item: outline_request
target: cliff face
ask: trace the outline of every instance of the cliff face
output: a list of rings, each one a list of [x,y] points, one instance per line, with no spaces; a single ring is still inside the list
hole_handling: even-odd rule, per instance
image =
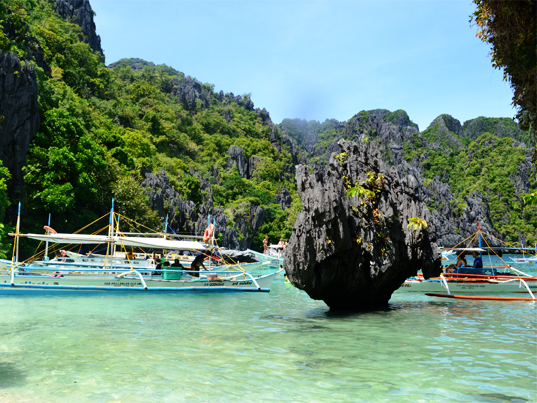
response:
[[[467,152],[467,144],[487,129],[494,129],[497,134],[501,128],[503,138],[513,133],[522,138],[528,134],[519,130],[510,119],[478,118],[463,125],[456,119],[449,115],[441,115],[433,121],[427,129],[421,132],[404,111],[373,110],[360,112],[348,121],[336,123],[328,121],[322,124],[314,121],[286,120],[282,123],[282,130],[288,133],[295,146],[296,159],[313,167],[324,168],[323,161],[329,161],[330,155],[340,153],[336,142],[340,139],[357,140],[367,137],[378,146],[383,160],[388,164],[394,166],[401,175],[411,178],[417,183],[416,194],[419,200],[427,205],[432,214],[431,219],[437,231],[438,244],[444,246],[454,246],[476,232],[480,221],[482,230],[498,238],[502,238],[502,234],[494,217],[490,199],[499,195],[491,196],[485,187],[464,197],[454,194],[449,185],[453,180],[450,164],[462,153]],[[514,185],[518,199],[532,187],[530,179],[531,162],[529,154],[518,165],[518,171],[508,174],[509,181]],[[495,145],[492,140],[484,143],[493,153]],[[523,147],[522,143],[514,141],[512,147]],[[447,162],[443,165],[435,162],[442,158]],[[431,165],[435,165],[434,178],[431,174]],[[492,206],[497,209],[493,199]]]
[[[0,49],[0,121],[0,157],[4,166],[8,167],[12,177],[8,184],[8,195],[11,200],[17,200],[25,197],[22,167],[26,164],[29,145],[39,127],[38,94],[36,72],[33,66],[21,61],[12,53],[3,54]]]
[[[521,130],[516,122],[509,118],[493,118],[480,117],[464,122],[462,129],[463,129],[463,136],[472,140],[477,139],[482,134],[486,132],[493,134],[501,138],[506,137],[512,138],[525,144],[526,148],[531,145],[531,137],[529,132]]]
[[[152,209],[157,211],[162,218],[168,215],[168,222],[176,233],[203,235],[208,223],[208,216],[211,215],[211,222],[215,220],[216,236],[219,240],[219,245],[230,249],[241,250],[251,248],[255,233],[262,224],[265,213],[264,209],[256,205],[247,206],[246,211],[238,213],[232,216],[223,209],[214,207],[211,199],[198,205],[181,197],[170,185],[168,176],[164,170],[155,175],[150,172],[143,172],[145,178],[140,185],[147,190]]]
[[[418,182],[384,163],[377,146],[370,142],[363,144],[341,140],[339,144],[342,152],[336,157],[331,157],[327,171],[311,171],[306,165],[297,167],[298,190],[303,204],[303,211],[299,214],[288,245],[284,264],[288,276],[293,285],[307,292],[311,298],[324,300],[333,310],[359,310],[386,304],[395,290],[409,277],[416,274],[420,268],[426,277],[441,273],[441,254],[436,242],[436,229],[429,211],[424,203],[418,197]],[[406,227],[411,217],[418,217],[430,224],[427,230],[416,230]],[[346,197],[349,185],[360,185],[371,194]]]
[[[94,14],[90,4],[89,0],[56,0],[56,11],[63,19],[72,21],[74,23],[80,26],[85,36],[85,41],[93,50],[98,52],[105,57],[101,46],[101,41],[100,37],[96,32],[96,27],[94,21]]]

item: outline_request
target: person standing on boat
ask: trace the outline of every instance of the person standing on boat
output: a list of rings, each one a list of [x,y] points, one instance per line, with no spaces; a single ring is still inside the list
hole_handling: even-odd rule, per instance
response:
[[[479,255],[477,251],[475,251],[472,253],[474,260],[474,268],[479,269],[483,268],[483,263],[482,259]]]
[[[200,267],[203,267],[204,270],[207,270],[203,263],[203,262],[206,258],[205,254],[200,252],[195,258],[193,262],[192,261],[190,270],[199,272],[197,273],[188,273],[191,275],[196,277],[200,277],[199,276]]]
[[[278,244],[277,243],[278,253],[278,257],[281,258],[284,250],[284,243],[283,238],[280,238],[280,240]]]
[[[269,241],[269,239],[268,234],[264,239],[263,241],[264,251],[263,253],[266,254],[267,252],[268,245]]]

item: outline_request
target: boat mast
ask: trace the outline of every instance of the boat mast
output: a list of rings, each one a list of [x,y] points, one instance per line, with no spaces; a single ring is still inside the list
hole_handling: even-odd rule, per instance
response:
[[[20,216],[21,204],[19,201],[18,209],[18,213],[16,229],[16,248],[15,263],[18,264],[19,260],[19,243],[20,223]]]
[[[48,245],[49,247],[48,238],[45,245],[45,249],[44,260],[47,261],[48,259]],[[49,213],[48,223],[48,227],[46,231],[46,233],[48,236],[50,232],[48,228],[50,228],[51,220],[51,213]]]
[[[481,231],[480,220],[478,223],[478,233],[479,247],[481,250],[482,244],[481,235]],[[479,254],[480,258],[482,258],[482,251],[480,251]]]
[[[166,239],[167,228],[168,224],[168,215],[167,213],[165,222],[163,238]],[[167,250],[165,249],[162,251],[165,253],[163,253],[167,261]]]
[[[112,206],[110,214],[109,225],[108,237],[109,239],[107,245],[107,249],[105,257],[104,266],[105,268],[107,265],[107,260],[109,253],[110,250],[112,246],[113,240],[112,238],[113,234],[113,227],[114,207],[114,198],[112,198]],[[114,248],[115,250],[115,245]]]
[[[209,257],[209,264],[208,262],[209,269],[211,269],[212,255],[212,250],[210,249],[211,251],[211,255]],[[208,217],[208,228],[210,228],[211,221],[211,217],[209,212]],[[211,237],[209,246],[212,246],[212,235]]]

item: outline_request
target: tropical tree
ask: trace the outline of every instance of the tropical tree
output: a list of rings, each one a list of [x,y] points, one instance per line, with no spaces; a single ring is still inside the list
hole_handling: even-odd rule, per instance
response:
[[[477,6],[476,10],[471,17],[478,29],[476,34],[482,41],[491,45],[492,64],[495,68],[504,69],[504,80],[509,81],[514,91],[513,104],[517,110],[516,116],[524,130],[531,130],[535,144],[537,128],[537,91],[536,87],[537,77],[537,2],[533,0],[473,0]],[[537,148],[535,148],[533,159],[534,165],[537,161]]]

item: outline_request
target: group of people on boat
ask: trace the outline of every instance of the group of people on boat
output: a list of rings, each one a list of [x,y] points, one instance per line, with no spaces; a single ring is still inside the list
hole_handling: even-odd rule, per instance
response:
[[[466,267],[469,267],[467,261],[465,257],[465,253],[463,250],[457,257],[457,263],[454,265],[450,265],[446,268],[448,273],[452,273],[457,272],[458,269]],[[472,255],[474,259],[473,268],[478,269],[483,268],[483,262],[481,257],[477,251],[472,251]]]
[[[204,261],[209,259],[213,259],[219,255],[208,254],[207,252],[201,251],[196,255],[189,268],[183,266],[177,257],[172,264],[164,258],[161,258],[155,269],[155,274],[162,274],[163,267],[169,267],[173,270],[184,270],[188,272],[191,276],[195,277],[199,277],[199,273],[201,269],[208,270],[204,263]]]
[[[287,239],[280,238],[280,239],[277,245],[278,256],[280,259],[283,255],[286,249],[287,245]],[[269,243],[269,239],[268,235],[264,238],[263,242],[264,250],[263,254],[267,254],[268,245]]]

